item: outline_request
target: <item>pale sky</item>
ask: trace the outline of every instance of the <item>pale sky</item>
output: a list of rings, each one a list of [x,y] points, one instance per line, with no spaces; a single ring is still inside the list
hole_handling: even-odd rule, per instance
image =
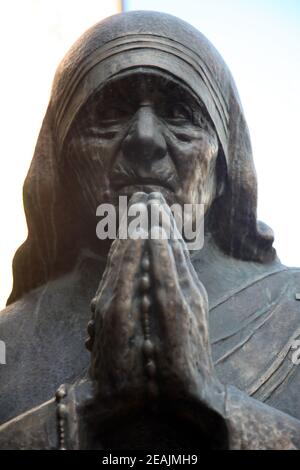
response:
[[[13,256],[17,248],[26,238],[27,232],[22,202],[22,186],[33,155],[35,145],[49,99],[51,86],[56,67],[71,45],[88,27],[105,17],[120,11],[121,2],[116,0],[11,0],[0,2],[0,54],[1,58],[0,99],[1,150],[0,167],[0,207],[1,219],[0,242],[0,309],[4,307],[12,285],[11,265]]]
[[[297,143],[300,109],[300,94],[297,87],[300,82],[300,0],[126,0],[125,9],[149,9],[169,12],[186,20],[198,28],[213,42],[229,66],[234,76],[240,93],[251,134],[259,185],[259,217],[274,229],[277,249],[283,263],[300,266],[300,250],[298,246],[300,215],[297,207],[300,196],[300,151]],[[51,84],[56,67],[61,59],[78,36],[94,23],[118,10],[121,2],[113,0],[10,0],[0,3],[0,48],[2,63],[0,95],[1,152],[0,167],[0,204],[1,216],[0,245],[0,308],[4,307],[11,288],[11,263],[14,252],[26,237],[26,227],[22,204],[22,187],[33,153],[38,134],[49,98]]]

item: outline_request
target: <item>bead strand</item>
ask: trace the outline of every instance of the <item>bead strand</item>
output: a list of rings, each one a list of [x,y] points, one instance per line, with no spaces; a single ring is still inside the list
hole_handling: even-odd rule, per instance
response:
[[[144,341],[142,347],[143,352],[145,359],[145,369],[148,379],[147,387],[149,396],[151,398],[155,398],[158,393],[157,385],[155,381],[156,377],[156,365],[154,361],[154,345],[150,338],[149,310],[151,306],[151,301],[149,295],[149,290],[151,286],[150,275],[149,276],[150,262],[148,254],[149,253],[145,253],[141,264],[142,264],[143,273],[140,282],[140,287],[142,294],[141,307],[142,317],[144,332]]]
[[[58,422],[59,444],[59,450],[66,450],[65,441],[65,423],[67,416],[67,408],[65,404],[59,402],[67,395],[65,387],[62,385],[57,391],[55,395],[57,404],[57,416]]]

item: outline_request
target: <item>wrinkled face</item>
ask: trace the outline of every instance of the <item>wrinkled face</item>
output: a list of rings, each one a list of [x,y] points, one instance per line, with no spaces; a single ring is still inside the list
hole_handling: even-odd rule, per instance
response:
[[[152,192],[160,191],[169,203],[202,203],[209,207],[215,195],[216,182],[215,167],[218,150],[218,141],[211,122],[198,98],[186,87],[168,74],[145,68],[139,68],[117,75],[92,95],[77,116],[69,134],[64,152],[68,163],[81,188],[81,191],[94,217],[97,205],[103,202],[116,202],[119,195],[131,196],[136,191]]]

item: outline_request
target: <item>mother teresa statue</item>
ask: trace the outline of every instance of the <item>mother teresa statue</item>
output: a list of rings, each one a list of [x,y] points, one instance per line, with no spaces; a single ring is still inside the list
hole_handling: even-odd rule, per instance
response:
[[[296,348],[300,341],[300,270],[285,267],[280,262],[273,247],[273,231],[256,219],[257,186],[247,125],[231,74],[219,54],[204,36],[188,24],[167,14],[136,11],[113,16],[93,26],[72,47],[57,69],[50,100],[24,187],[24,204],[28,227],[28,238],[16,253],[13,264],[14,285],[5,310],[0,315],[1,338],[7,346],[7,365],[1,367],[0,391],[0,448],[35,449],[202,449],[300,449],[300,368]],[[128,210],[139,211],[149,223],[130,237],[120,236],[120,225],[115,240],[99,236],[99,207],[119,209],[120,198],[129,200]],[[202,206],[203,244],[192,250],[171,209],[173,205],[182,208],[193,205]],[[157,210],[168,219],[169,237],[161,221],[149,216]],[[193,211],[190,216],[193,224],[197,219]]]

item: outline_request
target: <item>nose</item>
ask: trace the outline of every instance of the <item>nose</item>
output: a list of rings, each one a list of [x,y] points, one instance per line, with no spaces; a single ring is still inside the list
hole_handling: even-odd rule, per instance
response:
[[[163,136],[160,122],[155,115],[154,111],[150,105],[142,105],[135,114],[133,123],[128,132],[128,133],[123,142],[123,151],[125,158],[134,159],[142,158],[147,160],[160,159],[165,156],[167,149],[165,140]]]

